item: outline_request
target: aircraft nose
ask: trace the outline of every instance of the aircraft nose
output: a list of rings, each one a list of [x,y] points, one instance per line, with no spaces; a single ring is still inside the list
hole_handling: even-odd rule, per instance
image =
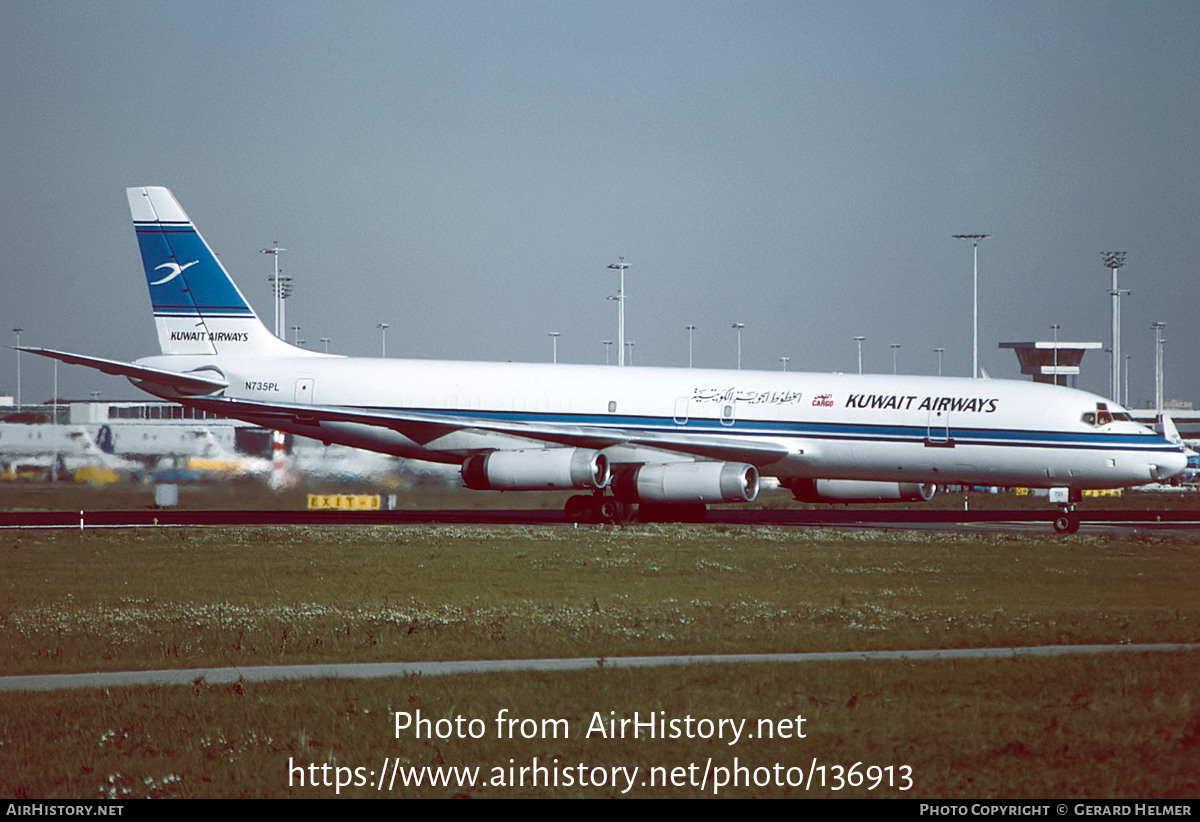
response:
[[[1180,474],[1187,466],[1187,456],[1181,451],[1172,453],[1162,455],[1157,458],[1157,463],[1150,464],[1150,472],[1153,479],[1160,482]]]

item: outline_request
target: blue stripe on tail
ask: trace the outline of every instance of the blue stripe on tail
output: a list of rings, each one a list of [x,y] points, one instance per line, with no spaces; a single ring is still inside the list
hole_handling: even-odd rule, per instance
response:
[[[254,313],[204,240],[190,223],[138,222],[135,227],[155,316],[174,317],[254,317]]]

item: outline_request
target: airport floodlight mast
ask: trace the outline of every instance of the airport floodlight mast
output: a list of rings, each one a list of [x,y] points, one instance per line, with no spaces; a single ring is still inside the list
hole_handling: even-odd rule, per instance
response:
[[[734,323],[731,327],[737,331],[737,369],[740,370],[742,362],[742,331],[745,326],[743,323]]]
[[[693,324],[690,324],[684,327],[688,332],[688,338],[689,342],[688,347],[688,366],[689,368],[693,367],[693,336],[697,326]]]
[[[1058,332],[1061,326],[1057,323],[1050,326],[1053,332],[1054,336],[1054,376],[1053,380],[1055,384],[1060,384],[1058,373]]]
[[[978,245],[981,240],[988,238],[992,235],[978,234],[955,234],[953,238],[971,241],[974,251],[973,256],[974,260],[973,267],[973,377],[977,379],[979,375],[978,354]]]
[[[624,366],[625,362],[625,301],[626,295],[624,283],[625,271],[631,265],[624,263],[624,258],[620,257],[618,263],[607,265],[608,269],[618,271],[620,275],[618,295],[614,298],[618,301],[618,338],[619,366]]]
[[[285,332],[287,326],[286,321],[286,300],[293,294],[293,284],[291,276],[283,275],[282,271],[279,279],[280,307],[279,321],[281,333]]]
[[[897,353],[902,344],[893,343],[889,345],[893,351],[893,375],[897,374]]]
[[[790,358],[786,356],[783,356],[779,358],[782,364],[782,370],[786,372],[788,363]]]
[[[557,340],[561,332],[553,331],[548,333],[552,340],[552,363],[557,364]]]
[[[24,329],[20,327],[12,329],[16,336],[16,343],[17,349],[16,353],[17,361],[17,411],[20,412],[22,407],[21,373],[20,342],[20,335]]]
[[[381,322],[377,324],[377,328],[381,330],[381,357],[386,359],[386,334],[389,324]]]
[[[944,347],[937,347],[933,349],[936,354],[938,359],[938,377],[942,376],[942,358],[945,351]]]
[[[862,373],[862,344],[866,337],[864,336],[856,336],[852,338],[857,342],[858,366],[858,372],[860,376]]]
[[[1161,335],[1166,323],[1159,321],[1151,325],[1155,333],[1155,399],[1156,421],[1161,423],[1164,403],[1164,373],[1163,348],[1165,341]]]
[[[625,348],[627,348],[629,352],[628,357],[629,365],[632,366],[633,364],[633,348],[635,344],[633,341],[626,341],[625,344]]]
[[[301,326],[299,325],[294,325],[291,327],[294,333],[294,343],[292,343],[298,347],[300,346],[299,330],[300,332]]]
[[[1127,408],[1129,407],[1129,385],[1130,361],[1132,355],[1126,354],[1125,358],[1123,380],[1124,378],[1124,385],[1123,406]]]
[[[328,354],[329,344],[332,338],[327,337],[323,337],[319,339],[323,346],[324,353]]]
[[[1130,291],[1122,291],[1118,286],[1118,271],[1124,264],[1128,253],[1120,250],[1111,252],[1102,252],[1105,267],[1111,270],[1111,288],[1109,292],[1112,299],[1111,342],[1111,354],[1110,397],[1115,402],[1119,402],[1121,361],[1120,342],[1120,299],[1123,294],[1130,294]]]
[[[281,338],[281,329],[280,318],[282,303],[279,261],[278,254],[287,250],[279,247],[277,241],[273,241],[273,247],[260,250],[260,253],[271,255],[274,259],[274,274],[267,279],[272,285],[274,314],[274,335]]]
[[[602,341],[605,348],[606,361],[606,365],[611,365],[610,356],[611,348],[614,343],[611,339]]]

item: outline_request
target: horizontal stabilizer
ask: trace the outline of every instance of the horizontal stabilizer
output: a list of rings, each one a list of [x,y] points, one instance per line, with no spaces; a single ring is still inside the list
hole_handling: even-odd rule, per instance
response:
[[[70,364],[86,366],[107,374],[123,376],[135,381],[152,383],[171,388],[183,395],[203,395],[212,394],[228,387],[228,381],[213,372],[203,374],[178,372],[49,349],[32,347],[20,347],[16,350],[52,358]]]

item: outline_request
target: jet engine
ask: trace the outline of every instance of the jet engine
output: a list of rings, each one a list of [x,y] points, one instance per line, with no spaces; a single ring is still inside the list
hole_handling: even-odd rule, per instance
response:
[[[563,447],[539,450],[499,450],[471,456],[464,461],[461,471],[465,486],[478,490],[507,490],[602,489],[608,484],[610,477],[607,456],[596,450]]]
[[[616,474],[612,482],[613,493],[620,500],[626,502],[697,502],[704,503],[753,501],[758,494],[759,478],[757,469],[750,464],[719,462],[695,462],[686,463],[650,464]]]
[[[936,485],[930,484],[832,479],[792,479],[784,483],[798,501],[805,502],[856,503],[876,503],[929,501],[936,493]]]

